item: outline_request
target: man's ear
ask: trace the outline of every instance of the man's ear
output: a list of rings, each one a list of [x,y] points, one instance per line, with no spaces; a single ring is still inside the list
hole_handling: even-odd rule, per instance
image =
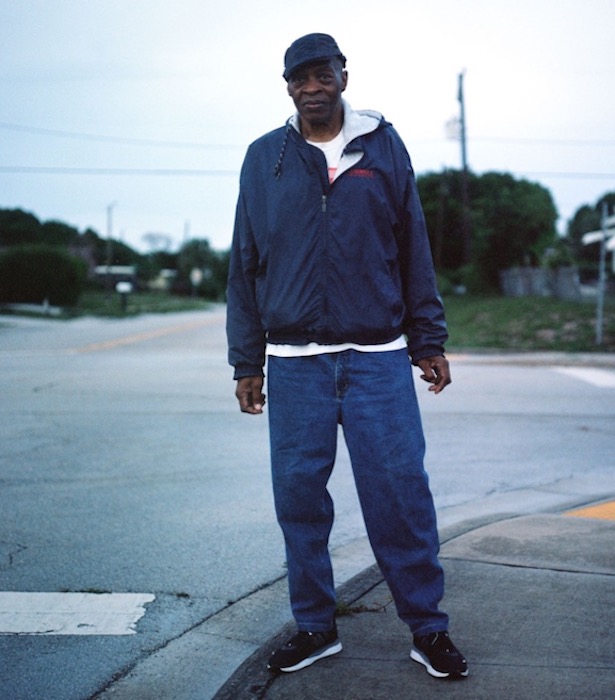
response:
[[[342,86],[341,88],[342,92],[346,90],[347,85],[348,81],[348,74],[347,70],[344,69],[342,72]]]

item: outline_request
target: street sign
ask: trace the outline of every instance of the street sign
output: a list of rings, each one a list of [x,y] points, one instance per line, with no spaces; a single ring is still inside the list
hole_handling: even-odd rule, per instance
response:
[[[195,288],[200,285],[204,277],[203,272],[200,268],[193,268],[190,273],[190,277],[191,283]]]

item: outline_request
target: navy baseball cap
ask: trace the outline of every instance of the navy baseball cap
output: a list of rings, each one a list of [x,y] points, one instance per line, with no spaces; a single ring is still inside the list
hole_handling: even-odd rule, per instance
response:
[[[287,50],[284,59],[285,70],[282,76],[288,81],[293,72],[298,68],[309,63],[320,61],[325,61],[335,58],[339,58],[345,67],[346,59],[341,52],[335,40],[330,35],[321,33],[312,33],[295,40]]]

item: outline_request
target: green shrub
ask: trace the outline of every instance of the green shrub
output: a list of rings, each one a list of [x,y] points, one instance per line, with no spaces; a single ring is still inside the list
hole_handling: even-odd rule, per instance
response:
[[[51,305],[64,306],[74,306],[77,302],[85,284],[86,272],[86,263],[60,248],[46,245],[14,246],[0,256],[0,302],[11,303],[43,303],[46,299]]]

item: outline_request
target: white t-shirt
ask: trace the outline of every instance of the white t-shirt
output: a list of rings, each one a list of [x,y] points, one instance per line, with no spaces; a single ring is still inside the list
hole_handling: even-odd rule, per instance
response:
[[[321,149],[325,156],[327,164],[329,176],[329,181],[333,182],[342,156],[345,145],[343,131],[341,130],[337,136],[333,140],[326,142],[316,142],[308,141],[308,143]]]

